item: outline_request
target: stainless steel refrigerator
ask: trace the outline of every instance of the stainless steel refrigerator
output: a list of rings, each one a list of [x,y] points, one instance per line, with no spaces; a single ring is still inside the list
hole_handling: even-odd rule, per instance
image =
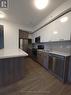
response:
[[[28,39],[20,39],[20,46],[19,44],[20,49],[21,49],[27,52],[28,44]]]

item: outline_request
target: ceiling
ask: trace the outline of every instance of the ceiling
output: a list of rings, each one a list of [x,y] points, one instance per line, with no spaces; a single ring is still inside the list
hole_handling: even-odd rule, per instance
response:
[[[11,21],[18,24],[24,25],[24,26],[32,28],[36,25],[40,23],[40,21],[41,21],[47,16],[55,9],[61,4],[66,1],[68,0],[49,0],[49,3],[46,9],[42,10],[37,10],[34,5],[34,1],[33,3],[34,0],[9,0],[9,6],[8,10],[5,10],[5,12],[7,15],[7,16],[6,20]]]

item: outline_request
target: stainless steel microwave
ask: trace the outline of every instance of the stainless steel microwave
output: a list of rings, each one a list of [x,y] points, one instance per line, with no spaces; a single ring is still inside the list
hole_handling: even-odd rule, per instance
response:
[[[39,36],[35,38],[35,43],[40,43],[40,36]]]

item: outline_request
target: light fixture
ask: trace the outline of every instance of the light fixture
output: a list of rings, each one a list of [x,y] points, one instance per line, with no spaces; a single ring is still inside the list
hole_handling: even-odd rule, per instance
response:
[[[47,7],[48,3],[48,0],[34,0],[35,7],[40,10],[41,10]]]
[[[62,22],[67,22],[68,21],[68,17],[64,17],[59,20]]]
[[[0,12],[0,18],[2,18],[0,19],[5,18],[5,13],[1,11]]]
[[[58,34],[58,31],[53,31],[53,34],[56,34],[54,35]]]

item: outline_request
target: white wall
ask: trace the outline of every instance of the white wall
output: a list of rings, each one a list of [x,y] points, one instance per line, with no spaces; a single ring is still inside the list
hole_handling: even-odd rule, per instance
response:
[[[34,38],[38,36],[41,36],[41,42],[45,42],[52,39],[51,33],[50,32],[53,32],[54,30],[58,30],[59,31],[59,28],[58,29],[59,25],[62,27],[63,26],[63,28],[62,29],[64,29],[65,28],[65,30],[61,30],[61,34],[63,31],[66,31],[65,35],[63,32],[62,36],[66,35],[67,31],[70,31],[71,30],[70,25],[71,25],[71,17],[70,17],[70,22],[66,24],[66,26],[63,25],[61,26],[60,23],[58,23],[58,21],[54,22],[41,29],[33,34],[32,36],[33,42],[34,43],[35,39]],[[40,28],[41,26],[48,22],[52,19],[65,10],[69,8],[71,8],[71,0],[69,0],[57,8],[56,10],[53,11],[50,15],[48,16],[40,24],[34,27],[34,30],[38,29],[38,28]],[[69,35],[66,37],[66,39],[69,39],[70,38]],[[57,23],[56,25],[55,23]],[[56,29],[55,27],[57,27]],[[68,33],[69,34],[69,32]],[[71,15],[70,16],[71,16]],[[61,28],[60,28],[61,29]],[[62,38],[61,39],[62,39]]]
[[[4,25],[4,48],[8,49],[12,49],[10,48],[14,49],[15,47],[15,49],[19,47],[19,29],[29,30],[29,29],[21,25],[13,24],[15,23],[8,22],[4,20],[0,20],[0,25]]]
[[[32,35],[33,34],[29,33],[29,39],[32,39]]]

